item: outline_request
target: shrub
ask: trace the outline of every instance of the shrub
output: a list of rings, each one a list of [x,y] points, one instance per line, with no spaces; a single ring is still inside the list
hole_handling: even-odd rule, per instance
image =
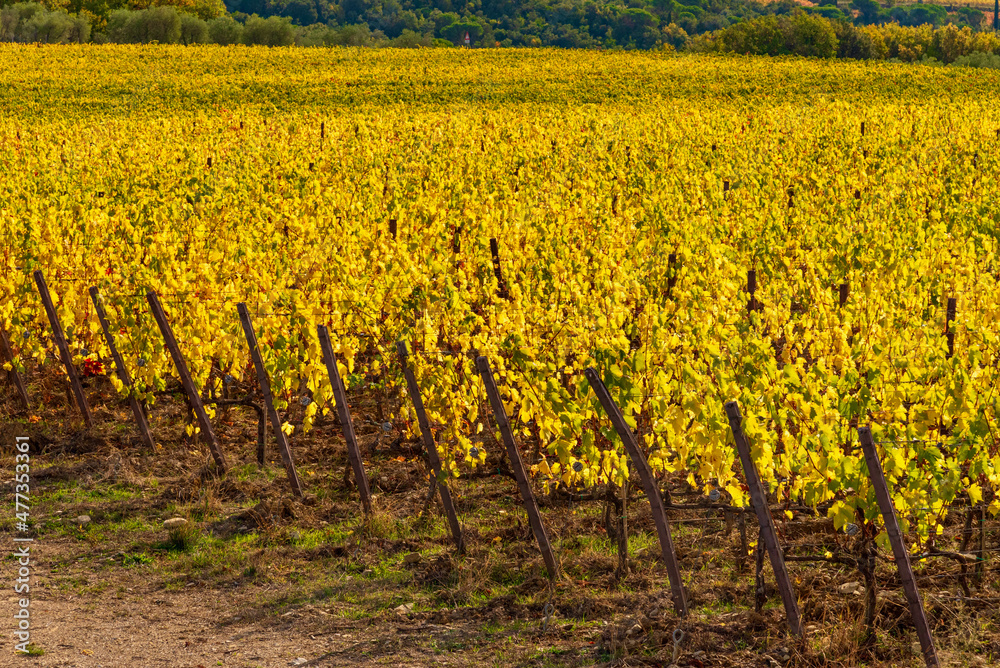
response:
[[[790,18],[782,22],[782,31],[785,36],[787,50],[794,54],[804,56],[827,58],[837,56],[838,42],[835,30],[831,22],[823,17],[810,15],[797,10]]]
[[[991,53],[975,51],[967,55],[959,56],[952,64],[952,66],[994,69],[1000,69],[1000,55]]]
[[[30,42],[47,43],[60,43],[65,33],[69,31],[71,21],[68,14],[61,12],[51,12],[41,11],[34,14],[24,27],[25,36],[30,35]]]
[[[368,46],[372,44],[373,40],[373,34],[367,24],[362,23],[357,25],[346,26],[333,32],[331,36],[331,44],[343,46]]]
[[[227,15],[212,19],[207,23],[208,37],[211,42],[222,45],[231,45],[243,42],[243,25]]]
[[[882,33],[877,26],[865,26],[859,28],[859,32],[871,40],[873,58],[878,59],[887,59],[888,47],[885,39]]]
[[[90,20],[84,16],[70,14],[71,23],[69,29],[64,35],[63,43],[77,43],[82,44],[90,41],[92,29]]]
[[[313,24],[299,29],[296,35],[295,42],[296,46],[310,47],[327,46],[331,44],[333,30],[322,24]]]
[[[186,45],[206,43],[208,40],[208,26],[206,22],[196,16],[189,14],[181,14],[180,37],[180,42]]]
[[[921,59],[931,48],[934,36],[934,29],[928,25],[915,28],[901,26],[897,24],[887,24],[876,28],[884,41],[886,48],[886,57],[890,59],[898,59],[905,62],[913,62]]]
[[[977,51],[993,53],[1000,53],[1000,33],[993,31],[985,31],[983,32],[974,33],[972,45],[973,51]]]
[[[860,59],[870,59],[883,57],[880,53],[877,43],[871,32],[846,22],[836,22],[835,27],[838,43],[837,55],[839,58]],[[880,44],[884,52],[884,40]]]
[[[112,13],[108,20],[107,30],[110,41],[118,43],[157,43],[166,44],[179,42],[181,35],[181,17],[175,8],[168,6],[160,6],[138,11],[118,10]]]
[[[18,3],[0,9],[0,41],[28,43],[36,42],[43,43],[82,43],[89,40],[91,29],[90,22],[84,17],[60,11],[48,11],[43,5],[36,3]]]
[[[766,16],[743,22],[718,33],[717,46],[719,51],[753,55],[782,55],[791,54],[804,56],[830,58],[838,55],[838,37],[834,23],[820,16],[807,14],[799,9],[789,16]]]
[[[749,55],[779,55],[788,53],[785,44],[785,38],[777,17],[773,16],[765,16],[754,20],[742,22],[720,33],[717,40],[717,47],[719,51],[737,53]]]
[[[293,44],[295,40],[295,30],[288,18],[273,16],[263,19],[255,15],[249,18],[244,26],[243,37],[244,43],[251,45],[260,45],[273,47],[278,46],[288,46]]]
[[[664,42],[672,46],[677,49],[683,48],[688,40],[688,33],[675,23],[671,23],[662,29]]]
[[[959,29],[952,23],[934,32],[929,52],[935,57],[946,63],[954,62],[957,58],[971,54],[973,50],[973,32],[968,26]]]
[[[0,41],[9,42],[19,42],[30,41],[25,39],[25,25],[33,18],[36,13],[45,11],[41,5],[36,3],[17,3],[0,9]]]
[[[422,35],[414,31],[405,28],[400,35],[389,42],[389,45],[396,48],[412,48],[429,47],[433,46],[433,36],[429,34]]]
[[[227,11],[223,0],[194,0],[193,7],[194,14],[206,21],[225,16]]]

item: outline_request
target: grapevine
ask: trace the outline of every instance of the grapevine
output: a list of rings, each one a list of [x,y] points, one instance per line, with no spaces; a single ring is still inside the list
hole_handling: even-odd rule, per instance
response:
[[[942,513],[958,498],[1000,513],[997,374],[1000,361],[997,238],[998,116],[992,101],[998,75],[879,65],[593,53],[466,54],[161,48],[164,66],[141,86],[135,59],[154,52],[138,47],[90,48],[79,68],[72,48],[31,49],[1,45],[5,62],[0,173],[0,321],[18,354],[11,368],[55,360],[31,273],[44,270],[78,367],[88,375],[107,374],[120,391],[87,289],[98,287],[140,399],[152,405],[174,373],[144,299],[146,290],[157,291],[199,388],[253,375],[235,304],[248,305],[278,410],[299,409],[304,431],[334,403],[315,328],[328,326],[345,384],[383,388],[399,407],[394,419],[418,433],[394,349],[405,340],[446,470],[456,475],[502,451],[474,360],[489,357],[518,439],[540,449],[532,470],[541,485],[592,486],[629,477],[628,459],[582,373],[596,367],[658,474],[682,474],[692,485],[740,506],[748,503],[722,404],[737,399],[764,483],[779,497],[829,507],[837,528],[878,515],[854,434],[858,424],[871,424],[904,526],[926,541],[941,530]],[[241,86],[258,63],[254,89],[244,98]],[[37,71],[38,86],[19,74]]]

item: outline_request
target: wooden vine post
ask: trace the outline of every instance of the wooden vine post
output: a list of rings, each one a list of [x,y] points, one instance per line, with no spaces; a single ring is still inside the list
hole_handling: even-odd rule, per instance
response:
[[[115,343],[105,309],[96,286],[93,286],[88,290],[95,307],[95,311],[101,325],[105,341],[112,355],[117,375],[129,397],[129,404],[144,444],[152,450],[155,446],[150,430],[144,406],[136,399],[133,383],[129,373]]]
[[[201,398],[187,367],[186,363],[181,353],[169,323],[155,291],[151,290],[146,292],[147,301],[180,377],[181,382],[187,396],[190,407],[197,419],[202,435],[206,438],[213,458],[221,473],[225,474],[228,468],[206,412]]]
[[[25,386],[16,367],[13,351],[7,334],[3,327],[0,327],[0,356],[0,361],[5,361],[11,365],[11,370],[7,372],[8,378],[11,383],[15,388],[22,403],[25,409],[29,409],[29,401]]]
[[[948,350],[947,358],[951,358],[954,353],[954,349],[955,333],[952,324],[956,318],[957,308],[957,298],[948,298],[947,302],[946,317],[946,334]]]
[[[671,299],[672,295],[672,290],[676,284],[678,271],[679,273],[677,254],[671,252],[668,256],[668,272],[666,296]]]
[[[497,294],[500,298],[509,299],[509,289],[503,274],[499,254],[498,242],[496,238],[490,238],[490,249],[494,274],[497,280]]]
[[[747,305],[747,312],[751,313],[759,308],[759,304],[755,298],[755,294],[757,286],[757,277],[756,270],[749,270],[747,273],[747,285],[746,289],[749,295],[749,299]]]
[[[585,371],[586,377],[613,424],[639,474],[646,495],[649,501],[660,544],[662,558],[666,566],[670,583],[675,610],[681,616],[687,616],[687,605],[679,566],[674,548],[662,498],[655,477],[632,432],[596,370],[588,367]]]
[[[275,438],[282,461],[286,471],[292,492],[299,497],[303,496],[301,483],[296,471],[287,436],[282,430],[280,419],[275,409],[269,379],[260,352],[257,338],[250,319],[250,315],[245,303],[237,304],[237,309],[249,348],[251,357],[267,413],[272,425]],[[263,460],[263,448],[261,450],[259,459]]]
[[[323,325],[318,325],[317,330],[322,352],[334,395],[336,406],[347,446],[348,456],[352,467],[365,514],[370,514],[372,509],[371,496],[368,480],[364,469],[363,462],[351,419],[350,409],[347,403],[346,394],[339,372],[327,328]]]
[[[753,507],[758,519],[760,530],[760,538],[764,541],[784,606],[790,632],[796,636],[802,636],[803,632],[797,600],[789,579],[781,548],[778,541],[764,489],[751,455],[749,446],[742,428],[742,416],[736,400],[725,403],[725,408],[746,478]]]
[[[870,477],[892,550],[898,572],[916,630],[926,665],[931,668],[939,665],[933,640],[919,593],[913,574],[908,551],[904,543],[899,527],[892,500],[869,427],[859,427],[858,432]]]
[[[536,500],[530,486],[509,422],[508,418],[487,358],[481,355],[476,361],[476,365],[484,382],[485,388],[515,476],[531,528],[538,544],[550,579],[554,579],[558,570],[556,562],[539,510]]]
[[[446,479],[446,474],[442,475],[440,459],[413,370],[407,362],[407,349],[404,341],[397,341],[397,347],[398,355],[402,366],[409,394],[415,410],[432,475],[438,482],[437,487],[458,553],[463,553],[465,549],[463,534],[461,528]]]
[[[72,357],[48,288],[41,270],[36,270],[33,275],[45,310],[53,331],[53,337],[70,380],[72,391],[81,414],[88,429],[93,427],[93,421],[92,414],[84,393],[79,377],[72,361]]]

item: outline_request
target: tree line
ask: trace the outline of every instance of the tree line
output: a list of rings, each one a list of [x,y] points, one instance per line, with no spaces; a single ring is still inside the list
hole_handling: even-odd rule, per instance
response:
[[[976,8],[923,4],[885,7],[874,0],[821,0],[819,5],[805,8],[790,0],[766,3],[749,0],[678,0],[341,0],[144,0],[46,0],[42,3],[5,4],[0,10],[0,41],[35,42],[201,43],[324,46],[450,47],[467,44],[475,48],[539,46],[574,48],[624,48],[735,52],[757,54],[953,61],[950,41],[977,43],[972,52],[997,52],[983,40],[993,19]]]

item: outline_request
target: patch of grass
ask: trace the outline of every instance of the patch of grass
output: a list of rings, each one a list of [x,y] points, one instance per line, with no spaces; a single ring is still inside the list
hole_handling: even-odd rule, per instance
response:
[[[27,649],[26,656],[42,656],[46,653],[42,648],[38,646],[33,643],[29,643],[29,645],[25,648]]]
[[[410,572],[406,570],[402,570],[398,565],[402,560],[401,554],[399,557],[390,561],[389,559],[383,560],[374,565],[371,569],[370,579],[378,580],[387,584],[406,584],[412,580],[412,576]]]
[[[372,538],[391,539],[395,537],[398,529],[398,521],[387,511],[380,508],[373,508],[371,512],[366,517],[363,526],[363,531],[366,536]]]
[[[298,537],[290,536],[288,541],[292,544],[303,549],[310,549],[318,547],[322,545],[326,542],[326,532],[322,530],[316,530],[302,529],[298,531]]]
[[[159,549],[164,549],[168,551],[181,552],[189,552],[196,546],[201,539],[201,531],[197,524],[189,522],[180,526],[172,528],[169,530],[167,539],[159,545]]]
[[[92,485],[81,484],[78,480],[73,479],[46,484],[46,491],[36,494],[36,504],[41,505],[49,503],[64,504],[103,503],[101,502],[130,500],[142,497],[142,488],[122,483]]]
[[[513,563],[508,561],[498,560],[492,564],[489,570],[489,579],[493,582],[501,585],[512,586],[516,586],[522,584],[525,580],[525,572]]]
[[[109,533],[124,534],[138,533],[155,530],[158,525],[141,517],[131,516],[123,512],[114,512],[105,515],[105,519],[116,518],[107,523],[102,524],[102,528]]]
[[[370,618],[370,612],[364,609],[352,607],[342,608],[336,610],[336,614],[343,619],[353,621],[364,620]]]
[[[528,656],[529,659],[537,660],[541,660],[544,662],[540,665],[558,665],[548,662],[558,657],[570,653],[570,650],[558,647],[550,647],[546,648],[539,648]]]
[[[124,557],[122,561],[122,566],[125,567],[139,566],[154,563],[154,559],[150,556],[144,553],[138,553],[136,554],[129,554]]]
[[[734,603],[726,602],[716,600],[700,607],[699,611],[709,617],[710,617],[733,612],[737,609]]]

